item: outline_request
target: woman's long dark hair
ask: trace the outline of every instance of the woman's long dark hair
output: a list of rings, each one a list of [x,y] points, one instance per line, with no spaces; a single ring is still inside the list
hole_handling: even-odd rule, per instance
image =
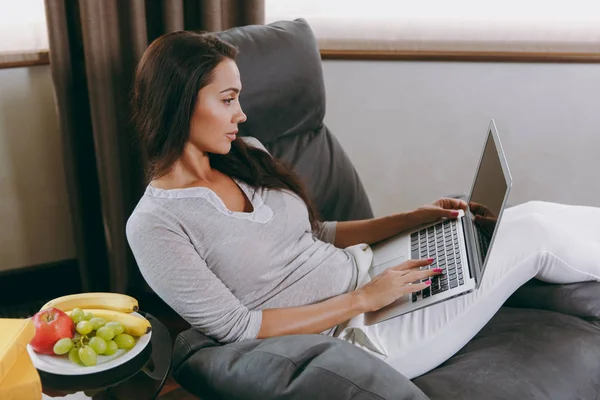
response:
[[[237,52],[236,48],[212,34],[180,31],[164,35],[155,40],[147,49],[137,66],[132,97],[133,121],[140,140],[147,154],[148,166],[146,176],[148,181],[161,177],[167,173],[181,156],[190,134],[190,121],[196,104],[198,92],[211,82],[214,69],[224,59],[235,59]],[[247,145],[239,136],[232,143],[231,151],[227,154],[209,154],[211,167],[229,176],[234,177],[256,188],[261,187],[272,189],[287,189],[299,196],[306,204],[312,229],[317,229],[317,214],[307,195],[302,182],[290,167],[261,150]]]

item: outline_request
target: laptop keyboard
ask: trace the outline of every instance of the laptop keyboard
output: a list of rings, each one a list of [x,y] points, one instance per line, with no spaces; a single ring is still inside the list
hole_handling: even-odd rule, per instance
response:
[[[461,263],[458,240],[457,229],[457,220],[446,220],[440,223],[411,234],[411,259],[421,259],[434,258],[434,262],[430,266],[421,267],[424,269],[443,268],[443,272],[439,275],[435,276],[431,278],[432,284],[427,288],[412,294],[412,302],[418,301],[420,297],[424,299],[429,297],[457,287],[464,284],[464,280]]]

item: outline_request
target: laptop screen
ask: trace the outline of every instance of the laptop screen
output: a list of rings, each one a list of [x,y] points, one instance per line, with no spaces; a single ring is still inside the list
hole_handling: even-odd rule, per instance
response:
[[[485,265],[489,247],[502,207],[504,199],[508,189],[506,177],[505,178],[498,151],[490,129],[488,134],[481,161],[468,203],[476,230],[476,239],[479,243],[478,249],[481,257],[482,265]]]

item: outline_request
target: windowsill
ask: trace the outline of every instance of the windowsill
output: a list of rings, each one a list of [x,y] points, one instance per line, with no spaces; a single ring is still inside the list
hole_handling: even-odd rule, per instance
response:
[[[600,63],[600,54],[578,53],[502,52],[487,52],[479,51],[475,52],[459,51],[400,51],[396,50],[384,51],[350,50],[340,50],[320,49],[321,60],[358,60],[381,61],[467,61],[476,62],[474,61],[486,62],[535,62],[558,63]]]
[[[591,20],[587,21],[577,20],[566,21],[548,20],[504,20],[466,19],[462,20],[443,18],[435,19],[380,20],[366,20],[334,19],[306,18],[317,37],[322,59],[403,59],[450,60],[577,62],[600,62],[600,21]]]
[[[36,52],[6,53],[0,54],[0,69],[9,68],[15,68],[49,64],[49,51],[38,51]]]

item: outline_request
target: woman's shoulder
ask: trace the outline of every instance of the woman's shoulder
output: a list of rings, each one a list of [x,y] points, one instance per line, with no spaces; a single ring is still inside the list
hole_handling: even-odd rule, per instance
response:
[[[127,220],[126,225],[127,236],[148,235],[150,231],[159,234],[175,234],[187,237],[190,224],[196,227],[201,226],[208,227],[215,224],[215,217],[217,213],[214,206],[215,200],[211,199],[210,190],[203,187],[197,187],[166,190],[149,187],[137,204]]]
[[[140,199],[127,221],[126,226],[127,236],[136,235],[152,229],[158,226],[177,226],[174,223],[174,218],[168,210],[163,205],[156,201],[151,197],[145,195]]]

